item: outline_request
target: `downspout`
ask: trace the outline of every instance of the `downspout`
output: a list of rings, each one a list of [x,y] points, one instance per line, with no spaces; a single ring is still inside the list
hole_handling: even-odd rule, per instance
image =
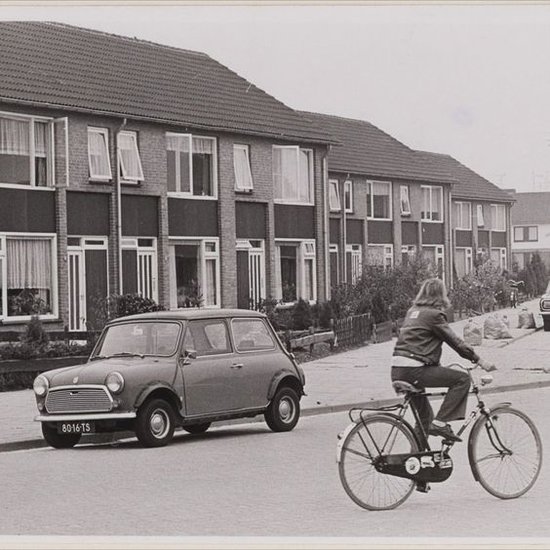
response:
[[[119,133],[124,130],[127,124],[127,118],[124,118],[119,128],[116,133],[116,186],[117,208],[117,221],[116,225],[117,239],[118,273],[119,286],[118,293],[122,294],[123,285],[122,262],[122,248],[121,244],[122,238],[122,220],[121,197],[121,188],[119,164],[119,145],[118,141]]]
[[[454,286],[454,264],[455,260],[454,253],[454,241],[453,237],[454,235],[452,215],[452,184],[450,184],[448,194],[448,220],[447,224],[448,228],[448,241],[450,250],[449,255],[450,261],[447,270],[449,274],[450,285],[447,285],[451,288],[455,287]]]
[[[350,174],[348,173],[344,181],[342,191],[343,189],[342,198],[342,214],[343,251],[343,279],[347,284],[352,282],[347,280],[347,224],[346,201],[346,181],[350,180]]]
[[[328,156],[332,145],[328,145],[328,147],[322,158],[322,182],[323,204],[323,224],[324,246],[324,260],[325,282],[325,301],[327,301],[331,298],[330,293],[330,253],[329,242],[330,230],[327,186],[328,174]]]

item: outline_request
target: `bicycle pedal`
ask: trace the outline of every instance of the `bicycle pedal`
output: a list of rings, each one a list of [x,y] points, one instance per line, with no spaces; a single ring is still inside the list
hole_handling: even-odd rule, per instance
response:
[[[429,492],[431,488],[429,484],[427,483],[422,483],[418,484],[418,482],[416,486],[416,491],[423,493],[427,493]]]

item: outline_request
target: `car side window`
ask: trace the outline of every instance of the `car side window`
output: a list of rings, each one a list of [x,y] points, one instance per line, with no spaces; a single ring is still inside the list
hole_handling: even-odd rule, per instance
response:
[[[240,352],[247,351],[252,351],[273,349],[275,345],[274,341],[267,327],[262,319],[233,319],[232,324],[232,331],[236,349]]]
[[[187,350],[195,350],[198,356],[221,354],[231,352],[227,329],[226,325],[223,320],[216,319],[210,320],[197,320],[189,322],[184,341],[184,348]]]

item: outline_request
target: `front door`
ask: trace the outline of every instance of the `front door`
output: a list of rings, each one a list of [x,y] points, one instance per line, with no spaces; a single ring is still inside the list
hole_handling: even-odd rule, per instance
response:
[[[86,316],[85,273],[82,250],[68,250],[69,302],[69,331],[82,331],[86,330]]]

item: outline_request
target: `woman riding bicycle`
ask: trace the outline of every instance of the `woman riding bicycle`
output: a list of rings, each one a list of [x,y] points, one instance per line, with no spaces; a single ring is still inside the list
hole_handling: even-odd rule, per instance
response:
[[[464,419],[471,378],[465,373],[439,365],[444,341],[462,357],[476,363],[487,372],[497,369],[494,365],[481,359],[472,348],[461,339],[449,326],[445,312],[450,306],[445,286],[442,280],[437,278],[430,278],[423,282],[420,290],[407,314],[399,334],[393,353],[391,375],[392,381],[402,380],[419,388],[444,387],[449,388],[438,413],[434,419],[432,408],[427,398],[423,395],[414,396],[413,402],[418,412],[425,433],[443,437],[448,440],[461,441],[453,432],[448,422]]]

